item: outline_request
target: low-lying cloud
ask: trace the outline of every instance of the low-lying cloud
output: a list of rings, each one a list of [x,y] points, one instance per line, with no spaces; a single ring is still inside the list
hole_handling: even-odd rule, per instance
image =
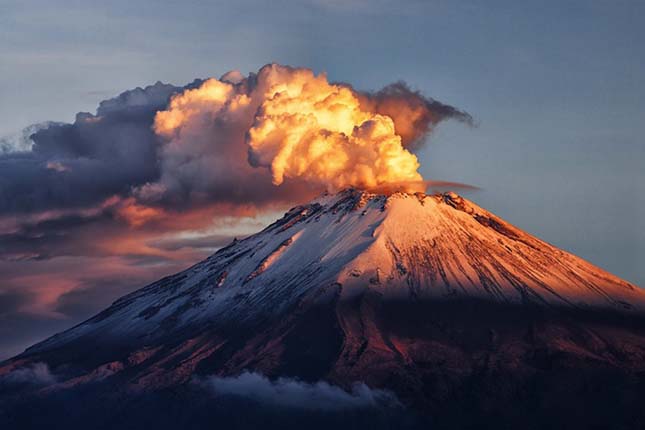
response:
[[[48,364],[41,362],[37,362],[25,367],[19,367],[4,375],[0,376],[0,384],[25,384],[41,386],[50,385],[56,383],[57,380],[55,376],[50,370]]]
[[[272,381],[262,374],[251,372],[245,372],[237,376],[231,377],[212,377],[200,380],[199,384],[212,390],[216,395],[241,397],[255,401],[264,405],[291,408],[310,410],[333,411],[347,409],[381,407],[401,407],[400,403],[394,394],[388,391],[370,388],[363,383],[356,383],[349,392],[323,381],[308,383],[293,379],[282,377]]]

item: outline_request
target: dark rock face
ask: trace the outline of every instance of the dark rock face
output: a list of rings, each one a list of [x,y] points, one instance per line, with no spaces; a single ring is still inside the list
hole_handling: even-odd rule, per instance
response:
[[[509,306],[478,302],[416,303],[384,303],[372,298],[363,298],[350,313],[353,323],[345,324],[355,340],[350,348],[345,348],[334,371],[336,379],[368,378],[373,386],[389,386],[408,404],[432,417],[435,423],[447,428],[480,427],[485,423],[494,428],[592,428],[594,424],[604,428],[639,428],[633,424],[644,422],[645,414],[637,405],[645,387],[645,319],[626,318],[620,314]]]
[[[75,416],[79,428],[104,415],[106,404],[123,414],[104,428],[117,428],[129,423],[155,423],[164,429],[166,424],[200,426],[213,418],[237,428],[250,428],[266,418],[285,428],[309,425],[316,416],[325,415],[328,419],[316,422],[343,428],[360,428],[364,425],[387,428],[403,423],[400,428],[517,428],[642,428],[645,413],[641,405],[645,387],[645,320],[620,314],[491,304],[487,302],[384,302],[377,296],[360,296],[351,301],[338,301],[337,294],[325,305],[295,309],[289,318],[252,327],[229,327],[225,330],[205,330],[192,336],[139,351],[123,351],[120,360],[112,361],[112,369],[102,364],[104,376],[83,380],[88,368],[74,369],[74,358],[89,351],[57,351],[28,359],[50,363],[51,368],[71,377],[66,388],[51,390],[28,386],[16,391],[15,386],[3,385],[0,421],[31,429],[27,405],[37,405],[62,422]],[[248,369],[274,378],[287,377],[312,383],[323,379],[349,390],[353,382],[363,382],[372,388],[393,391],[405,408],[374,408],[339,412],[307,411],[276,408],[239,399],[224,398],[205,392],[193,382],[211,375],[238,375]],[[231,414],[232,409],[249,419],[241,421]],[[86,416],[86,410],[95,410],[94,416]],[[345,418],[347,414],[355,417],[348,423]]]

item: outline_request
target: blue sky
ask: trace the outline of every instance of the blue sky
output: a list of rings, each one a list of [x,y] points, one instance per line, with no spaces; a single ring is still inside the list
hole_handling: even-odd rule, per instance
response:
[[[239,68],[245,75],[272,61],[327,72],[331,81],[347,81],[359,89],[371,90],[400,79],[427,95],[469,112],[478,124],[473,129],[456,122],[442,123],[419,154],[424,178],[465,182],[481,187],[482,191],[466,193],[469,198],[519,227],[641,286],[645,286],[645,109],[645,48],[645,2],[613,0],[517,2],[511,1],[281,1],[263,2],[149,1],[2,1],[0,10],[0,136],[10,135],[33,123],[48,120],[72,122],[77,111],[94,112],[98,103],[127,89],[152,84],[159,80],[179,85]]]

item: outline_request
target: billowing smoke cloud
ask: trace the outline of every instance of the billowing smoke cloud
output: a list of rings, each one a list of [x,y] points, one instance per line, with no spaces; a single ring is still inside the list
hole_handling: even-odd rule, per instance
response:
[[[419,164],[417,158],[403,147],[400,136],[396,135],[394,123],[390,117],[362,110],[357,95],[348,87],[329,84],[324,75],[314,76],[309,70],[277,70],[265,78],[262,74],[259,78],[268,80],[264,94],[264,100],[249,132],[250,160],[253,165],[270,167],[274,184],[280,185],[286,177],[300,178],[336,189],[351,186],[371,188],[390,182],[422,181],[422,177],[417,171]]]
[[[375,94],[361,93],[344,84],[330,84],[325,75],[315,75],[311,70],[269,65],[247,78],[241,78],[239,74],[227,74],[221,80],[209,79],[200,86],[173,97],[168,109],[158,113],[155,119],[155,131],[168,141],[163,151],[164,171],[160,182],[143,187],[139,190],[142,197],[177,193],[189,183],[198,172],[204,172],[199,190],[216,184],[224,178],[232,178],[227,187],[244,188],[239,181],[240,171],[246,181],[253,175],[246,164],[239,166],[241,152],[247,152],[250,166],[270,169],[272,183],[277,185],[303,182],[332,190],[345,187],[376,188],[392,183],[405,184],[405,188],[424,189],[417,159],[406,147],[417,146],[427,132],[440,121],[450,117],[470,121],[469,115],[410,91],[404,84],[394,84]],[[195,156],[204,154],[209,147],[218,149],[218,153],[206,159]],[[218,181],[205,172],[227,172],[231,174],[217,176]]]
[[[51,211],[111,208],[113,213],[138,225],[167,215],[163,211],[184,211],[192,208],[217,205],[227,212],[236,210],[249,211],[306,199],[326,188],[352,186],[375,188],[388,183],[413,183],[422,188],[418,159],[411,152],[439,122],[448,118],[469,122],[470,116],[454,108],[425,97],[398,82],[375,93],[358,92],[345,84],[330,84],[324,75],[315,75],[312,71],[271,64],[246,77],[232,71],[219,79],[198,80],[182,88],[160,83],[142,89],[138,88],[101,103],[96,114],[79,113],[73,124],[52,123],[31,129],[31,145],[22,137],[18,143],[5,141],[0,156],[0,215],[41,213]]]
[[[324,410],[328,411],[359,408],[386,407],[400,407],[401,405],[394,394],[383,390],[371,389],[362,383],[355,384],[350,393],[337,386],[332,385],[324,381],[320,381],[312,384],[288,378],[282,378],[272,381],[263,375],[250,372],[245,372],[235,377],[212,377],[198,382],[203,386],[210,387],[217,395],[242,397],[250,399],[266,405],[311,410]]]

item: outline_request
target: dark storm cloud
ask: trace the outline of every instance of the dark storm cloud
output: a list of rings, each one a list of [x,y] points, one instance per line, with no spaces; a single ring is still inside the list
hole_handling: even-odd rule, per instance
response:
[[[470,114],[454,107],[440,102],[417,91],[412,90],[405,82],[399,81],[386,86],[379,91],[362,93],[362,105],[374,112],[391,117],[395,124],[396,133],[401,136],[403,144],[407,147],[413,149],[418,147],[424,143],[424,139],[433,129],[436,125],[445,120],[452,119],[462,122],[473,127],[474,121]]]
[[[158,236],[173,230],[174,225],[154,225],[134,229],[127,225],[114,207],[105,207],[91,213],[71,213],[44,220],[27,220],[15,223],[14,227],[7,233],[0,232],[0,261],[44,260],[64,256],[96,256],[117,255],[127,260],[129,264],[142,266],[163,263],[169,260],[168,256],[139,251],[146,248],[135,248],[131,246],[125,249],[116,248],[112,251],[104,245],[132,238],[141,239],[143,247],[165,251],[178,251],[185,248],[200,250],[210,250],[229,244],[235,237],[228,235],[207,235],[190,238],[172,237],[160,238]],[[200,224],[192,224],[196,229]]]
[[[107,226],[100,221],[107,221],[111,219],[105,214],[100,214],[96,216],[83,216],[76,214],[72,214],[53,219],[37,222],[19,224],[15,230],[9,233],[0,234],[0,260],[44,259],[62,255],[87,255],[94,254],[89,250],[97,243],[90,241],[86,243],[78,239],[94,227],[103,229]]]
[[[132,264],[144,264],[143,258],[155,258],[154,262],[166,261],[162,256],[154,256],[137,253],[135,249],[116,251],[111,251],[105,245],[125,237],[136,237],[135,233],[151,235],[153,231],[147,232],[143,231],[139,232],[132,231],[115,212],[114,208],[104,208],[92,214],[72,213],[49,219],[17,222],[14,228],[6,233],[0,232],[0,261],[7,261],[44,260],[64,256],[96,256],[117,255],[132,260]]]
[[[154,133],[150,128],[156,111],[165,107],[171,94],[180,89],[174,86],[158,83],[143,89],[139,88],[126,92],[115,98],[101,103],[96,114],[78,113],[74,124],[51,124],[45,128],[41,128],[31,135],[33,146],[28,150],[0,153],[0,214],[26,213],[51,209],[81,207],[95,204],[112,195],[128,193],[131,187],[155,179],[159,174],[156,157],[158,143]]]
[[[250,399],[264,405],[311,410],[323,410],[330,411],[348,409],[377,407],[381,406],[390,407],[396,407],[401,406],[395,395],[387,391],[375,389],[371,389],[362,383],[355,384],[349,392],[323,381],[308,383],[289,378],[279,378],[273,381],[258,373],[245,372],[235,377],[211,377],[198,382],[203,386],[211,388],[217,395],[241,397]]]

